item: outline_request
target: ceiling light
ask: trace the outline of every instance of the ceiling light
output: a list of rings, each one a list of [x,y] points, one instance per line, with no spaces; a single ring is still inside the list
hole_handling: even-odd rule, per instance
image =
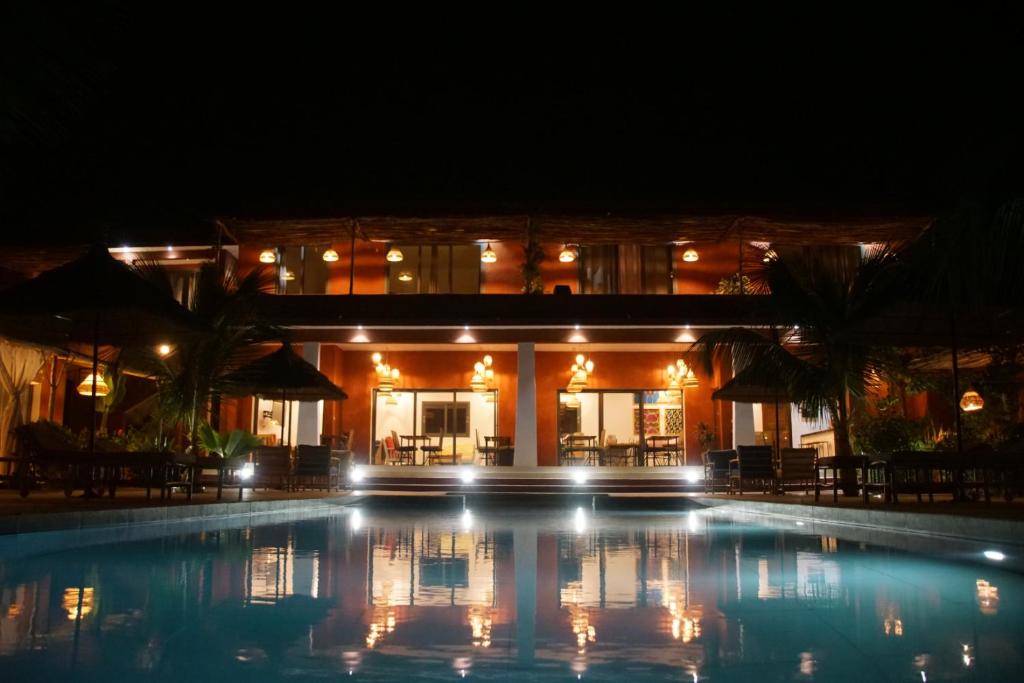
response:
[[[491,247],[490,243],[487,243],[485,250],[481,254],[481,261],[484,263],[495,263],[497,260],[497,255]]]
[[[331,248],[330,248],[323,252],[322,257],[324,261],[330,263],[337,262],[339,259],[339,255],[337,251]]]
[[[570,245],[566,244],[563,248],[559,255],[559,261],[565,263],[570,263],[575,261],[577,257],[576,251],[572,249]]]
[[[469,327],[465,325],[463,333],[454,341],[457,343],[465,344],[469,344],[476,343],[475,339],[469,331]]]
[[[402,282],[409,282],[413,280],[412,274],[408,271],[403,271],[399,273],[399,274],[397,279]]]
[[[79,394],[85,396],[92,396],[93,392],[93,381],[94,377],[93,373],[89,373],[83,381],[77,385],[76,389]],[[96,378],[95,393],[96,397],[102,397],[107,396],[110,392],[109,386],[105,383],[104,378],[101,376]]]
[[[692,343],[696,341],[695,337],[688,331],[684,331],[676,337],[675,342],[680,343]]]
[[[392,246],[389,250],[386,255],[386,260],[389,262],[395,263],[403,261],[404,255],[401,250],[396,247],[397,246]]]
[[[170,345],[166,344],[160,344],[157,348],[157,352],[160,356],[164,357],[170,354],[172,349]]]
[[[699,259],[699,254],[694,248],[690,247],[684,251],[682,258],[684,262],[692,263],[693,262],[697,262]]]
[[[374,365],[379,365],[382,361],[382,354],[379,352],[374,352],[371,356],[371,360]]]
[[[281,280],[287,282],[295,280],[295,274],[287,268],[283,268],[281,274]]]
[[[350,340],[351,343],[368,343],[369,339],[363,330],[363,326],[359,325],[357,331]]]
[[[277,259],[277,255],[275,251],[270,249],[266,249],[261,252],[259,256],[259,262],[266,264],[271,264],[276,263]]]
[[[961,409],[965,412],[971,412],[980,411],[984,406],[984,401],[981,395],[973,389],[968,389],[963,395],[959,403]]]

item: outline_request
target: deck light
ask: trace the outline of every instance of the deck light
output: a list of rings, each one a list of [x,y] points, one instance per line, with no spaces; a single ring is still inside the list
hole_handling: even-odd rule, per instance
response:
[[[692,247],[685,250],[682,257],[684,262],[691,263],[699,261],[699,253]]]
[[[983,554],[985,558],[990,560],[997,561],[1003,561],[1006,557],[1004,553],[996,550],[986,550]]]
[[[389,250],[386,255],[386,261],[394,263],[402,262],[404,258],[403,252],[395,246],[391,246]]]
[[[171,346],[167,344],[160,344],[157,348],[157,352],[161,357],[165,357],[171,353]]]
[[[497,262],[497,255],[491,247],[490,243],[487,243],[485,250],[481,254],[481,262],[489,264]]]
[[[563,263],[570,263],[575,261],[577,257],[576,251],[570,247],[572,246],[566,243],[559,255],[559,261]]]
[[[978,392],[972,389],[968,389],[962,396],[958,406],[965,412],[974,412],[983,409],[984,405],[984,400]]]
[[[244,463],[242,467],[239,471],[239,477],[242,481],[251,479],[254,475],[254,463]]]
[[[93,392],[93,383],[94,375],[90,372],[82,382],[77,385],[76,389],[79,394],[83,396],[92,396]],[[95,394],[97,398],[106,396],[110,393],[110,389],[102,376],[96,378]]]
[[[363,481],[365,477],[365,473],[361,467],[352,467],[349,472],[349,479],[353,482],[358,483]]]
[[[581,471],[577,471],[573,473],[573,481],[578,485],[585,485],[588,479],[587,474]]]
[[[460,476],[462,483],[467,484],[471,484],[475,479],[475,473],[471,469],[467,469],[461,473]]]
[[[276,251],[270,249],[266,249],[261,252],[259,256],[259,262],[266,264],[271,264],[276,263],[277,259]]]
[[[337,262],[339,259],[339,253],[331,247],[323,252],[322,257],[324,261],[330,263]]]

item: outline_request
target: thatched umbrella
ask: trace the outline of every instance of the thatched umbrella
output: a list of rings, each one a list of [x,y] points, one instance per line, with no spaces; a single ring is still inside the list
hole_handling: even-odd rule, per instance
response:
[[[0,332],[17,339],[65,346],[69,342],[84,342],[92,345],[92,386],[93,418],[90,424],[90,451],[95,446],[96,393],[100,345],[129,346],[164,342],[184,333],[201,331],[201,327],[186,309],[160,288],[141,277],[129,266],[113,258],[105,246],[93,245],[84,255],[75,260],[41,274],[33,279],[16,285],[0,293]]]
[[[779,408],[781,402],[791,402],[787,389],[781,379],[777,377],[769,369],[749,367],[738,373],[721,387],[712,393],[712,399],[746,403],[774,403],[775,409],[775,448],[777,457],[780,452],[780,431]]]
[[[218,383],[219,390],[224,394],[243,396],[255,396],[263,398],[281,398],[283,411],[287,400],[311,401],[328,400],[346,400],[348,395],[315,367],[295,353],[290,344],[286,342],[277,350],[222,377]],[[284,442],[285,428],[285,417],[282,412],[281,431],[281,441]]]

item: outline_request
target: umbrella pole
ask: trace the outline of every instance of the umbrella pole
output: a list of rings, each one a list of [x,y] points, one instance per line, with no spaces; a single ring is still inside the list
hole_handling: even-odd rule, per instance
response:
[[[951,350],[953,393],[953,409],[955,416],[956,446],[958,454],[962,453],[962,434],[961,413],[959,405],[960,396],[959,385],[958,345],[957,341],[955,317],[951,317]]]
[[[93,351],[91,395],[91,413],[89,437],[89,449],[90,453],[95,452],[96,422],[97,404],[98,346],[99,322],[99,313],[97,312],[94,319]]]
[[[286,415],[286,392],[282,391],[282,413],[280,433],[280,442],[282,446],[285,445],[284,440],[285,435]]]

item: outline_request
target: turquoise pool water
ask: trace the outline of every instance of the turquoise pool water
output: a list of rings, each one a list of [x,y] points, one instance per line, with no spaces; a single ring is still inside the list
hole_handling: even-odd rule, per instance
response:
[[[914,554],[808,532],[788,521],[757,524],[703,511],[654,514],[597,513],[584,508],[535,512],[500,510],[485,513],[389,513],[367,509],[300,521],[178,533],[146,540],[118,541],[82,544],[81,535],[46,536],[53,550],[34,553],[30,537],[0,548],[0,681],[289,681],[318,680],[413,681],[491,680],[512,681],[1011,681],[1024,679],[1022,577],[995,562],[973,561],[940,542],[934,555]]]

